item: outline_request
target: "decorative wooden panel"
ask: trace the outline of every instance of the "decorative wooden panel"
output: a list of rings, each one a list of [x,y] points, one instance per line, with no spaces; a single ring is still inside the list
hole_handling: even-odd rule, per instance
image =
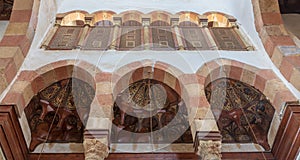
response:
[[[27,155],[28,151],[24,137],[22,133],[22,130],[19,123],[18,118],[14,109],[14,106],[6,105],[1,105],[0,108],[0,143],[3,153],[7,160],[11,160],[13,159],[20,160],[27,159]]]
[[[262,93],[253,87],[239,81],[231,79],[221,78],[211,83],[207,86],[205,90],[207,98],[211,104],[211,108],[216,119],[217,119],[217,123],[222,135],[222,141],[225,143],[248,143],[252,142],[257,143],[264,147],[265,150],[270,150],[270,147],[268,143],[267,136],[274,113],[274,108]]]
[[[49,47],[48,45],[47,49],[52,50],[68,50],[75,49],[77,46],[82,27],[70,26],[60,26],[50,42]]]
[[[114,111],[114,116],[112,134],[112,142],[133,143],[148,143],[152,142],[157,143],[166,143],[175,141],[175,143],[192,143],[192,138],[187,116],[187,112],[185,104],[180,99],[177,93],[169,87],[155,80],[147,79],[131,84],[128,88],[118,95],[113,109]]]
[[[121,29],[121,34],[120,41],[119,50],[141,50],[143,49],[142,42],[142,24],[136,21],[132,20],[131,20],[123,23]]]
[[[151,48],[151,49],[156,50],[176,50],[176,45],[175,47],[174,39],[171,27],[163,26],[158,26],[160,27],[153,26],[155,27],[151,27],[152,38],[152,42],[153,44]]]
[[[45,142],[66,143],[72,142],[81,143],[83,139],[84,126],[87,120],[89,112],[89,107],[95,94],[93,88],[87,83],[75,78],[62,80],[53,84],[41,91],[35,96],[33,98],[29,104],[24,110],[28,121],[31,132],[31,136],[30,151],[33,151],[37,145]]]
[[[82,49],[87,50],[107,50],[110,45],[112,34],[113,28],[112,26],[108,26],[106,27],[95,27],[91,28],[89,32],[87,37],[86,38],[84,45],[83,44]]]
[[[9,20],[10,18],[13,6],[14,0],[0,0],[0,20]]]
[[[286,109],[277,133],[272,151],[276,159],[281,160],[291,159],[296,159],[298,153],[299,155],[300,137],[300,105],[298,104],[290,104],[292,105],[288,105]]]
[[[176,47],[174,41],[174,33],[173,35],[172,30],[171,25],[166,22],[162,21],[155,21],[150,24],[151,27],[150,28],[152,39],[152,45],[151,49],[156,50],[176,50]]]
[[[142,45],[142,27],[137,26],[133,27],[131,27],[123,26],[121,29],[121,38],[120,43],[119,50],[141,50],[143,48]]]
[[[203,29],[199,27],[182,27],[180,28],[183,34],[184,41],[185,46],[184,47],[188,50],[208,50],[210,49],[206,40],[203,33]]]
[[[210,28],[210,30],[215,41],[217,45],[220,50],[234,50],[241,51],[245,50],[246,52],[246,47],[243,43],[240,38],[234,30],[233,28],[224,28],[219,27],[215,28]]]

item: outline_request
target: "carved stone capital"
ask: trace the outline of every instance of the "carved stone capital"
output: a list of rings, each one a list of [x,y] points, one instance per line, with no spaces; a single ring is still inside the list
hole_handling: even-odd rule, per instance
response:
[[[219,131],[210,131],[212,132],[206,131],[197,131],[196,134],[195,141],[194,145],[196,154],[200,156],[201,160],[221,160],[221,141],[222,137]]]
[[[91,139],[85,139],[83,143],[85,158],[85,160],[102,160],[108,157],[109,152],[108,145],[108,139],[105,137],[101,138]]]
[[[204,140],[200,140],[199,143],[198,150],[197,154],[201,157],[202,160],[221,160],[221,141]]]

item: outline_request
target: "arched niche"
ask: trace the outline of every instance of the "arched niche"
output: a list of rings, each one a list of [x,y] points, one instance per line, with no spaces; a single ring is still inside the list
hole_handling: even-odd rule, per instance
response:
[[[163,83],[153,79],[145,79],[138,81],[131,84],[125,89],[120,92],[116,97],[113,109],[114,117],[112,131],[112,142],[115,143],[167,143],[192,143],[193,141],[191,131],[189,127],[187,108],[184,102],[178,94],[171,88]]]
[[[235,80],[228,78],[220,78],[209,83],[205,88],[205,93],[207,98],[210,103],[212,111],[216,120],[220,131],[222,135],[222,143],[256,143],[262,146],[266,150],[270,150],[270,146],[268,143],[268,134],[275,110],[267,98],[258,90],[251,86],[240,81]]]
[[[64,26],[83,26],[85,23],[85,14],[87,14],[87,12],[83,11],[71,11],[73,12],[65,13],[65,15],[62,20],[61,25]]]
[[[183,11],[178,13],[179,15],[179,23],[183,23],[182,26],[184,23],[191,24],[193,26],[198,26],[199,24],[199,19],[198,16],[200,15],[194,12]]]
[[[233,17],[220,12],[208,12],[203,15],[207,16],[208,22],[208,27],[231,27],[231,24],[229,23],[229,19],[234,19]]]
[[[112,11],[98,11],[93,13],[94,16],[92,21],[92,25],[99,26],[106,26],[111,23],[113,22],[113,15],[117,14],[116,13]]]
[[[83,143],[83,134],[88,117],[90,109],[90,105],[93,100],[95,95],[95,91],[92,86],[86,82],[76,78],[67,78],[54,83],[38,92],[31,100],[24,110],[29,126],[31,133],[31,140],[29,150],[32,151],[40,144],[45,143]]]

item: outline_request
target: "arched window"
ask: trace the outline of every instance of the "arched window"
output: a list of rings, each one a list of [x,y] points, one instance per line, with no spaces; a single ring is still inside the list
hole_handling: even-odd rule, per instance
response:
[[[216,120],[222,135],[222,139],[223,143],[251,143],[251,142],[259,144],[266,150],[270,150],[267,137],[270,126],[271,121],[272,121],[275,109],[274,108],[262,93],[253,87],[242,82],[227,78],[222,78],[212,82],[208,84],[205,90],[207,98],[211,105],[211,108]]]
[[[78,143],[82,143],[83,139],[83,133],[90,109],[90,105],[94,97],[95,93],[94,89],[87,83],[75,78],[70,78],[68,79],[62,80],[53,84],[39,92],[36,96],[33,97],[31,101],[25,109],[25,114],[28,121],[29,127],[31,131],[31,140],[29,149],[32,151],[40,144],[45,142],[48,143],[71,143],[69,142]]]
[[[187,110],[185,104],[176,92],[166,85],[158,81],[150,79],[146,79],[130,84],[128,88],[123,91],[118,95],[114,104],[114,116],[112,132],[112,143],[174,143],[192,143],[192,137],[187,116]]]

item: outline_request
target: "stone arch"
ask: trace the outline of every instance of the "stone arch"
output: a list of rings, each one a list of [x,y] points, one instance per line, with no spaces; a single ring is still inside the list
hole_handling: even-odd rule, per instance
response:
[[[199,22],[199,14],[194,12],[188,11],[182,11],[177,13],[179,16],[179,23],[185,22],[188,21],[186,22],[191,22],[195,24],[200,25]]]
[[[231,16],[224,13],[212,11],[211,12],[207,12],[203,14],[203,15],[207,16],[208,20],[209,26],[214,27],[231,27],[231,24],[229,22],[230,19],[235,19],[235,18]]]
[[[198,77],[193,74],[185,74],[179,69],[169,64],[162,62],[158,61],[154,62],[150,60],[145,60],[140,62],[133,62],[119,68],[113,73],[112,78],[113,88],[113,93],[118,93],[127,87],[128,84],[144,79],[154,79],[163,83],[164,83],[173,89],[181,96],[191,97],[195,97],[198,95],[194,95],[188,91],[189,86],[185,86],[189,84],[198,85]],[[148,73],[153,71],[152,76]]]
[[[22,71],[18,76],[16,80],[13,84],[10,90],[3,99],[1,103],[4,104],[15,104],[15,109],[22,122],[21,125],[24,130],[29,130],[24,110],[34,96],[40,91],[55,82],[69,78],[76,78],[81,80],[89,84],[95,91],[95,96],[91,103],[89,114],[85,128],[86,130],[100,126],[95,126],[94,120],[97,117],[107,117],[112,112],[105,107],[108,102],[112,101],[111,91],[104,84],[110,83],[111,79],[111,74],[109,73],[103,72],[94,65],[84,61],[72,60],[62,60],[60,61],[54,62],[41,67],[33,71],[29,70]],[[28,147],[31,140],[29,132],[25,132],[24,134]]]
[[[142,17],[143,13],[139,11],[133,10],[129,10],[131,11],[126,11],[119,14],[120,16],[121,18],[122,16],[122,23],[124,24],[126,22],[131,21],[135,21],[141,24],[142,24]]]
[[[109,22],[113,23],[113,15],[117,14],[116,13],[112,11],[97,11],[91,14],[94,14],[93,20],[92,20],[91,24],[94,25],[98,22],[103,21],[111,21]]]
[[[3,72],[1,72],[0,77],[1,81],[0,88],[0,93],[10,84],[17,73],[18,70],[22,64],[28,52],[34,36],[35,34],[35,30],[37,26],[38,17],[40,2],[37,0],[14,0],[13,8],[9,24],[3,37],[0,43],[0,48],[1,52],[6,54],[0,58],[4,63],[1,64],[1,68],[4,68]],[[22,15],[22,18],[19,16]]]
[[[109,73],[102,72],[95,66],[91,64],[84,61],[70,60],[63,60],[54,62],[41,67],[34,71],[30,70],[22,71],[18,76],[16,80],[12,86],[10,90],[4,98],[1,104],[16,104],[17,110],[19,115],[23,114],[23,110],[30,101],[32,97],[42,89],[43,89],[55,82],[68,78],[73,78],[71,77],[77,78],[91,85],[95,89],[96,93],[93,103],[97,102],[97,93],[99,94],[99,90],[103,89],[98,84],[103,81],[110,81]]]
[[[149,14],[151,18],[151,23],[155,22],[160,21],[164,22],[170,25],[170,22],[172,15],[171,13],[164,11],[153,11],[149,13]]]
[[[76,11],[72,11],[62,14],[63,15],[63,19],[62,20],[61,25],[65,26],[69,26],[84,25],[85,21],[85,15],[89,13],[88,12],[79,10],[74,10]]]
[[[238,61],[226,59],[216,59],[218,60],[211,61],[207,63],[198,70],[197,73],[202,79],[202,84],[204,87],[209,83],[219,78],[226,77],[241,81],[254,87],[260,91],[267,97],[275,108],[278,114],[280,111],[283,103],[296,100],[296,98],[276,75],[272,70],[268,69],[260,69],[255,67]],[[204,90],[203,93],[204,95]]]
[[[200,83],[201,87],[205,88],[209,83],[221,78],[229,78],[243,82],[257,89],[266,96],[275,109],[275,113],[268,134],[268,141],[271,147],[272,146],[280,123],[279,115],[286,102],[292,102],[298,100],[289,90],[284,84],[276,75],[272,70],[268,69],[260,69],[255,67],[238,61],[226,59],[216,59],[205,64],[197,71],[197,75],[199,75],[201,80]],[[200,90],[201,94],[204,100],[202,105],[206,105],[210,108],[210,105],[206,98],[204,90]]]
[[[297,46],[286,30],[283,23],[279,7],[278,1],[257,0],[252,1],[254,16],[256,31],[258,32],[263,44],[266,51],[273,62],[279,69],[285,78],[291,83],[299,90],[300,88],[300,84],[298,80],[299,79],[300,73],[297,69],[298,64],[296,61],[300,61],[300,57],[296,55],[299,51],[299,46]]]
[[[98,22],[101,21],[108,21],[113,22],[113,15],[117,14],[116,13],[112,11],[104,11],[100,10],[102,11],[98,11],[91,13],[94,14],[93,20],[92,20],[91,24],[93,25]]]
[[[129,64],[123,66],[119,68],[113,73],[112,77],[113,99],[115,100],[115,96],[128,87],[128,85],[141,80],[146,79],[153,79],[158,81],[168,86],[176,92],[182,99],[185,103],[188,111],[188,120],[190,124],[193,137],[195,137],[196,132],[194,126],[193,122],[195,117],[199,116],[199,109],[202,101],[200,93],[198,91],[202,89],[199,83],[199,77],[194,74],[185,74],[179,69],[169,64],[162,62],[158,61],[154,62],[150,60],[145,60],[140,62],[133,62]]]

